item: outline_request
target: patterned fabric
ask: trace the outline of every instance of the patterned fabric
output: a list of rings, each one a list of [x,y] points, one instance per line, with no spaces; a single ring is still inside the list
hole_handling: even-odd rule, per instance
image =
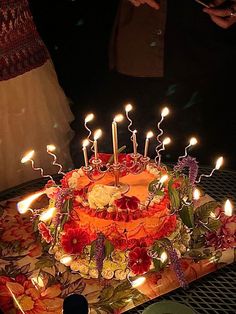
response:
[[[27,0],[0,0],[0,80],[6,80],[17,76],[40,66],[44,64],[49,59],[49,55],[47,50],[36,29],[29,7]]]

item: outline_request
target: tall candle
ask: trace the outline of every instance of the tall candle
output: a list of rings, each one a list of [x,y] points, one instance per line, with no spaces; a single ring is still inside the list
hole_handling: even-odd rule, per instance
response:
[[[89,166],[88,157],[87,151],[87,147],[89,144],[89,140],[87,139],[83,141],[83,147],[82,149],[84,157],[85,167],[87,168]]]
[[[117,126],[117,122],[119,122],[123,120],[123,115],[119,114],[120,115],[117,115],[114,119],[112,123],[112,138],[113,146],[114,162],[116,164],[118,164],[118,137]]]
[[[149,142],[151,137],[153,137],[153,135],[154,135],[152,131],[149,131],[147,134],[145,142],[144,157],[146,158],[148,154]]]
[[[95,157],[95,160],[98,160],[98,145],[97,140],[101,137],[102,133],[101,129],[99,129],[95,131],[94,136],[94,140],[93,144]]]
[[[137,155],[137,145],[138,147],[137,143],[137,139],[136,134],[137,134],[137,130],[134,130],[133,133],[132,137],[133,141],[133,151],[134,155]]]

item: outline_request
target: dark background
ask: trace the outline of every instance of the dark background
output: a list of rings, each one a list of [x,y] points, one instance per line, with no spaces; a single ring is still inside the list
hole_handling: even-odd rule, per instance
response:
[[[38,30],[49,50],[57,72],[60,84],[71,101],[71,107],[75,117],[72,127],[75,131],[75,136],[71,144],[71,153],[76,166],[80,165],[82,159],[81,148],[81,141],[86,135],[83,125],[83,119],[88,112],[95,112],[96,120],[91,124],[92,128],[101,127],[104,132],[103,139],[99,144],[99,149],[107,152],[111,151],[110,128],[112,117],[118,112],[122,111],[125,103],[130,100],[134,105],[135,111],[131,114],[139,134],[140,151],[142,151],[146,131],[150,129],[154,131],[160,116],[161,107],[167,104],[171,110],[171,114],[162,125],[166,134],[173,138],[173,142],[163,155],[163,160],[175,162],[188,143],[189,136],[196,135],[199,139],[199,143],[191,153],[203,165],[213,165],[218,155],[225,155],[225,168],[231,168],[236,169],[236,126],[234,112],[236,103],[234,95],[235,91],[235,80],[236,32],[234,27],[228,30],[223,30],[211,22],[208,16],[202,12],[202,8],[197,4],[188,0],[179,1],[169,0],[166,40],[165,79],[134,78],[122,75],[109,70],[108,61],[109,43],[119,0],[92,1],[68,0],[31,0],[30,4]],[[128,152],[131,147],[125,122],[120,127],[120,146],[126,144]],[[150,151],[154,152],[155,141],[154,140]]]

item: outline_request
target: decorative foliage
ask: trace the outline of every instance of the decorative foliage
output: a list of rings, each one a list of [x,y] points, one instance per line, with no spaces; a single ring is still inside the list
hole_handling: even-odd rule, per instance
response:
[[[185,167],[189,168],[189,179],[191,184],[194,185],[195,182],[198,174],[198,164],[195,158],[188,156],[187,157],[180,159],[177,164],[174,168],[174,171],[178,172],[182,172]]]

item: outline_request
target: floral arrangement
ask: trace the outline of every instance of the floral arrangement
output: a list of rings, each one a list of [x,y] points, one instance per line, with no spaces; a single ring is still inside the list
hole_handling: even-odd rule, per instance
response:
[[[136,196],[128,196],[117,188],[100,182],[91,182],[83,168],[65,173],[59,185],[50,179],[40,195],[46,194],[50,203],[44,208],[33,210],[33,220],[35,228],[39,233],[49,253],[54,255],[56,260],[69,267],[73,272],[77,272],[84,278],[112,279],[121,280],[128,279],[145,274],[150,271],[159,271],[166,267],[172,267],[181,285],[186,285],[180,261],[181,256],[185,258],[191,257],[196,260],[208,258],[219,258],[221,250],[236,246],[236,216],[229,215],[223,210],[221,205],[202,194],[200,198],[196,185],[198,174],[198,164],[194,158],[187,156],[180,159],[174,169],[168,169],[166,166],[148,162],[143,172],[147,171],[154,176],[154,180],[147,186],[148,196],[143,202]],[[126,226],[130,222],[146,221],[158,215],[162,223],[143,235],[136,238]],[[111,226],[91,228],[89,224],[84,224],[81,214],[90,216],[92,221],[112,221]],[[99,158],[106,166],[108,161],[108,155],[99,154]],[[143,226],[141,222],[133,232],[141,235]],[[189,176],[183,172],[186,166],[189,170]],[[127,160],[125,153],[118,157]],[[121,174],[125,178],[126,172]]]

